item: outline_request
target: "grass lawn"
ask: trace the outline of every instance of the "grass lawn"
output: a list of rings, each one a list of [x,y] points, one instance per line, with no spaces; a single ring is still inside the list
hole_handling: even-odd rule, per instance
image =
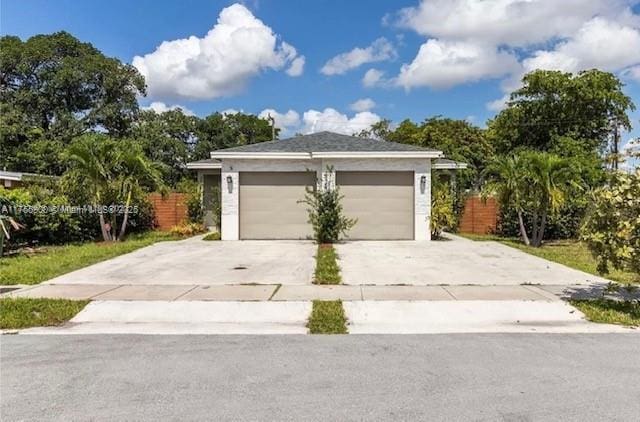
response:
[[[57,246],[48,246],[41,248],[35,254],[21,254],[14,256],[0,258],[0,284],[10,285],[15,284],[36,284],[52,278],[138,249],[160,241],[182,239],[182,237],[159,231],[151,231],[145,233],[132,235],[122,242],[94,242]]]
[[[636,302],[621,302],[604,299],[598,299],[596,300],[572,300],[570,303],[584,313],[588,320],[595,322],[639,327],[640,325],[640,303]]]
[[[221,236],[219,232],[211,232],[202,238],[202,240],[207,241],[216,241],[221,240]]]
[[[572,240],[565,240],[553,241],[544,243],[542,247],[538,248],[527,246],[516,239],[510,238],[506,238],[490,235],[459,234],[460,236],[474,240],[481,241],[496,241],[539,257],[565,265],[591,274],[601,276],[596,269],[596,262],[585,244],[581,242]],[[624,284],[639,283],[638,276],[630,272],[613,270],[603,277]]]
[[[62,324],[72,318],[87,305],[90,301],[82,301],[59,299],[10,298],[0,299],[0,329],[19,329],[40,326],[53,326]]]
[[[313,305],[312,312],[307,325],[311,334],[347,334],[346,319],[341,301],[324,301],[314,300]]]
[[[332,245],[319,245],[317,250],[315,276],[314,284],[340,284],[341,280],[340,269],[337,263],[337,255],[335,250]]]

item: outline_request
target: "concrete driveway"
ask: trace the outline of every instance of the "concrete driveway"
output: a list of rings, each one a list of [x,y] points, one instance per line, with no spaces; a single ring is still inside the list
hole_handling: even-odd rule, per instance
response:
[[[157,285],[214,285],[237,284],[311,284],[315,265],[316,246],[311,241],[204,241],[199,237],[180,241],[160,242],[133,252],[51,279],[47,283],[62,284]]]
[[[347,242],[336,245],[343,283],[350,284],[396,285],[400,284],[415,285],[463,285],[467,284],[488,285],[517,285],[524,284],[561,285],[607,283],[608,280],[566,267],[534,256],[497,242],[477,242],[451,235],[449,240],[426,242],[404,241],[361,241]]]

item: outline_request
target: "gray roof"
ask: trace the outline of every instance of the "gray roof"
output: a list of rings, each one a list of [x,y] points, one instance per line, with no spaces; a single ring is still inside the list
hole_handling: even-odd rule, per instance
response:
[[[273,152],[292,153],[337,152],[438,152],[438,150],[419,147],[411,145],[346,135],[325,131],[311,134],[295,136],[287,139],[271,141],[217,150],[221,152],[264,153]]]

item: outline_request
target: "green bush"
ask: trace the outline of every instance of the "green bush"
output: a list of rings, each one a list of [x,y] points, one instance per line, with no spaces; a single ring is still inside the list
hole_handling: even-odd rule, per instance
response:
[[[627,270],[640,276],[640,170],[636,170],[635,174],[628,174],[618,173],[613,175],[610,183],[594,192],[592,205],[582,230],[582,237],[598,262],[598,271],[604,274],[609,272],[610,267],[621,270]]]
[[[44,244],[63,244],[97,239],[100,235],[98,215],[87,210],[82,212],[74,212],[60,211],[60,207],[76,206],[81,207],[89,204],[78,190],[71,189],[67,195],[65,191],[69,181],[62,181],[56,184],[35,184],[22,188],[8,190],[0,187],[0,203],[11,205],[12,215],[18,223],[25,227],[11,234],[11,239],[7,240],[5,246],[7,250],[14,249],[23,245]],[[154,210],[145,193],[140,190],[134,190],[132,201],[138,212],[129,214],[129,233],[143,232],[154,227]],[[73,198],[76,193],[79,197]]]
[[[198,182],[191,179],[183,179],[176,185],[176,190],[185,194],[186,196],[185,204],[187,208],[187,218],[189,223],[203,223],[204,213],[202,201],[202,187]]]
[[[204,236],[202,240],[207,241],[216,241],[221,240],[221,236],[219,232],[212,232]]]
[[[454,199],[449,186],[443,183],[436,183],[433,187],[430,226],[432,238],[437,239],[441,237],[443,230],[455,228],[457,224],[457,220],[454,210]]]
[[[333,243],[338,241],[342,236],[346,236],[348,231],[357,223],[357,219],[351,219],[343,215],[343,211],[341,203],[342,197],[337,186],[331,188],[327,185],[322,189],[316,189],[308,188],[304,200],[299,202],[308,205],[309,222],[312,226],[314,234],[314,239],[319,243]]]

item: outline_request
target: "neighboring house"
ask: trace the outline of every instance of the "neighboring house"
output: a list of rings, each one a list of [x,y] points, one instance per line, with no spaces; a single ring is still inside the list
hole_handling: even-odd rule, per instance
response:
[[[50,176],[30,173],[7,171],[2,170],[0,173],[0,186],[9,189],[16,188],[22,186],[31,182],[35,182],[40,181],[46,179],[54,178],[56,176]]]
[[[403,144],[343,135],[329,132],[322,132],[286,139],[260,143],[213,151],[210,159],[189,163],[188,168],[198,171],[198,178],[203,184],[206,221],[210,222],[211,208],[206,207],[215,186],[220,186],[222,211],[221,232],[222,240],[255,239],[303,239],[311,237],[312,230],[308,222],[307,206],[299,202],[304,198],[306,187],[323,187],[338,185],[343,196],[342,202],[344,214],[359,221],[349,232],[349,239],[388,240],[426,240],[430,238],[431,182],[432,161],[439,162],[442,168],[460,168],[461,164],[450,161],[437,161],[442,155],[441,151]]]

